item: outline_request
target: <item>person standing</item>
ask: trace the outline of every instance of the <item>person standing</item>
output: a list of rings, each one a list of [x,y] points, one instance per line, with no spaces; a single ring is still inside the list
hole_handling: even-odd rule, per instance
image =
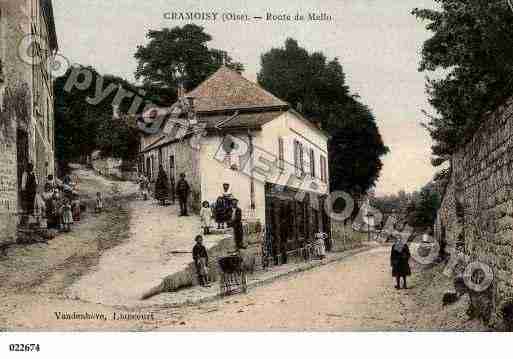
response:
[[[238,200],[233,198],[232,203],[232,218],[229,225],[233,228],[233,236],[235,241],[236,249],[243,249],[247,248],[243,245],[243,237],[242,214],[242,210],[238,206]]]
[[[47,180],[45,184],[45,191],[48,186],[50,188],[52,192],[61,188],[62,186],[62,182],[59,180],[55,178],[53,174],[49,174],[47,177]]]
[[[34,212],[34,204],[35,198],[37,191],[38,183],[37,178],[34,172],[34,167],[32,163],[28,163],[25,171],[22,176],[22,190],[24,206],[24,210],[28,215],[32,215]]]
[[[65,232],[69,232],[73,223],[72,207],[69,199],[65,197],[64,202],[64,203],[61,208],[63,229]]]
[[[202,243],[203,239],[201,235],[197,235],[195,239],[196,243],[193,249],[193,258],[195,265],[198,277],[199,282],[201,286],[209,286],[208,281],[208,253],[206,249]]]
[[[180,216],[188,216],[187,209],[187,202],[190,191],[190,187],[188,183],[185,178],[186,178],[185,173],[181,173],[180,178],[180,179],[177,184],[176,189],[176,193],[178,197],[180,208]]]
[[[211,209],[208,201],[203,201],[201,211],[200,209],[201,226],[203,230],[204,235],[206,235],[210,234],[210,230],[212,217],[212,209]]]
[[[166,200],[169,196],[168,179],[167,175],[162,165],[159,166],[159,171],[155,187],[155,196],[156,198],[162,206],[164,206]]]
[[[217,224],[217,229],[225,229],[225,223],[227,224],[231,221],[232,215],[232,204],[233,196],[230,190],[230,185],[227,183],[223,183],[223,190],[220,196],[217,198],[215,206],[215,216]]]
[[[400,279],[403,278],[403,289],[407,289],[407,276],[411,275],[411,271],[409,263],[409,260],[411,256],[408,245],[407,245],[406,241],[401,240],[397,240],[392,247],[391,254],[391,258],[392,276],[396,278],[396,289],[401,289],[400,283]]]
[[[103,199],[102,194],[101,192],[97,192],[96,196],[95,211],[97,213],[101,213],[103,210]]]

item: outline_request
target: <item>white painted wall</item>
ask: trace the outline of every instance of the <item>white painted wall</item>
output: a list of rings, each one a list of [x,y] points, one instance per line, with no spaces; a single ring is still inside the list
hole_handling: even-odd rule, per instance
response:
[[[292,113],[288,112],[263,126],[262,131],[252,132],[254,148],[253,165],[247,157],[240,157],[241,153],[246,155],[249,141],[247,133],[232,135],[237,137],[236,143],[240,142],[243,148],[235,149],[230,162],[237,165],[238,170],[233,170],[223,160],[225,152],[222,148],[223,136],[210,136],[202,139],[200,155],[200,171],[202,175],[201,188],[201,198],[212,203],[222,194],[222,183],[230,183],[233,195],[239,200],[239,204],[244,213],[245,217],[255,216],[265,223],[265,182],[276,183],[323,194],[329,193],[329,184],[320,182],[320,154],[327,156],[327,137],[319,130],[304,122],[305,121]],[[307,149],[313,148],[315,157],[317,178],[301,181],[295,177],[293,140],[297,140],[304,144],[305,152],[305,170],[309,170]],[[278,140],[281,136],[284,140],[285,160],[288,162],[283,173],[277,168],[278,151]],[[251,212],[251,168],[255,169],[253,173],[255,194],[255,211]],[[312,188],[311,183],[317,184],[317,188]]]

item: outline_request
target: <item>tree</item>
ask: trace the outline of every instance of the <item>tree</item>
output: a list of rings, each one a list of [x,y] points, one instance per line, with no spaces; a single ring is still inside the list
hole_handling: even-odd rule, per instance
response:
[[[421,190],[419,198],[415,204],[415,209],[412,218],[413,219],[411,225],[418,228],[426,229],[431,228],[434,224],[436,219],[436,215],[438,210],[440,206],[440,198],[439,194],[436,189],[436,186],[432,183],[427,184],[429,185],[424,186]]]
[[[314,122],[318,122],[332,136],[329,144],[330,166],[330,182],[332,190],[344,190],[355,195],[362,194],[375,184],[382,167],[381,157],[389,151],[384,145],[373,115],[369,108],[360,102],[357,95],[351,95],[345,81],[345,76],[342,66],[337,58],[329,60],[320,52],[311,53],[299,46],[296,40],[290,38],[286,40],[284,48],[273,48],[261,56],[261,70],[258,76],[259,84],[274,94],[290,103],[307,118]]]
[[[412,13],[418,18],[428,22],[427,27],[434,35],[424,43],[419,71],[436,71],[443,74],[442,78],[427,78],[427,92],[430,103],[438,113],[428,115],[429,121],[426,125],[435,143],[432,149],[434,157],[432,162],[436,166],[443,164],[463,141],[477,129],[485,112],[496,109],[497,105],[513,94],[513,12],[506,1],[472,0],[435,0],[440,6],[440,10],[414,9]]]
[[[396,194],[378,197],[373,198],[371,203],[373,207],[381,211],[385,218],[384,224],[392,212],[401,225],[407,224],[419,231],[424,231],[430,229],[435,223],[437,212],[440,206],[440,185],[435,182],[430,182],[419,190],[408,193],[404,191],[400,191]]]
[[[134,159],[138,151],[137,140],[137,131],[122,120],[112,119],[112,106],[116,92],[115,90],[98,104],[94,105],[90,104],[86,98],[95,98],[96,80],[103,79],[103,88],[108,88],[110,84],[115,84],[117,89],[119,86],[128,91],[138,93],[138,88],[125,80],[111,75],[102,76],[92,67],[85,68],[91,72],[93,81],[87,89],[83,90],[73,87],[70,91],[66,91],[65,85],[75,68],[69,69],[65,75],[56,79],[54,88],[55,96],[55,118],[56,158],[62,163],[73,161],[82,161],[95,150],[101,150],[103,154],[129,160]],[[124,99],[120,106],[121,112],[127,112],[131,104],[132,99]],[[142,110],[142,104],[138,110]]]
[[[175,93],[181,83],[189,90],[195,87],[216,70],[223,64],[239,72],[243,72],[243,64],[233,61],[225,51],[209,48],[208,44],[212,39],[210,35],[204,32],[204,28],[193,24],[188,24],[182,27],[166,28],[159,30],[151,30],[146,34],[149,41],[145,46],[138,46],[135,57],[139,61],[135,75],[137,80],[142,80],[145,87],[151,87],[170,90]]]

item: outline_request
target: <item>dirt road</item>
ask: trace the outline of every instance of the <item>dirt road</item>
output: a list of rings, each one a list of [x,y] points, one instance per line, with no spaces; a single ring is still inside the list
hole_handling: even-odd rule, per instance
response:
[[[441,307],[441,297],[445,286],[449,281],[440,276],[439,269],[417,272],[410,279],[411,290],[395,290],[390,276],[388,248],[377,248],[316,269],[279,280],[273,283],[251,290],[249,294],[229,297],[219,301],[179,308],[149,308],[142,314],[151,313],[154,318],[128,321],[113,320],[113,313],[130,312],[130,308],[122,308],[102,305],[56,296],[46,296],[40,292],[38,298],[32,297],[30,302],[26,294],[10,300],[18,300],[8,313],[3,313],[7,318],[4,329],[63,330],[148,330],[171,331],[212,330],[258,330],[331,331],[358,330],[483,330],[479,323],[467,321],[464,312],[465,302],[449,307]],[[56,318],[55,311],[70,313],[77,312],[101,313],[105,315],[106,320],[60,320]]]
[[[193,237],[201,231],[200,220],[198,216],[178,217],[178,205],[162,207],[155,201],[143,201],[137,200],[131,202],[129,208],[131,214],[129,225],[129,235],[124,243],[111,249],[103,254],[98,265],[86,275],[75,282],[66,292],[67,296],[79,298],[84,301],[109,305],[135,306],[148,305],[148,301],[140,301],[141,296],[150,289],[160,284],[163,278],[184,269],[192,260]],[[212,235],[205,238],[204,244],[208,248],[222,239],[223,235]]]
[[[408,291],[397,291],[393,286],[388,263],[388,249],[378,248],[367,252],[358,254],[339,263],[334,263],[255,289],[246,296],[238,296],[227,299],[222,302],[187,309],[180,316],[180,322],[185,321],[180,328],[190,330],[213,330],[221,328],[228,330],[381,330],[408,329],[408,311],[412,304]],[[163,322],[159,325],[162,330],[169,330],[168,323]]]

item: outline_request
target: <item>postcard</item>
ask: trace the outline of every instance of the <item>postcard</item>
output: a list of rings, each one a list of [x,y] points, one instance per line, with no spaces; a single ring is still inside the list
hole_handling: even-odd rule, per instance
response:
[[[385,0],[331,0],[235,2],[231,1],[119,0],[0,0],[0,331],[4,333],[149,332],[501,332],[513,329],[513,1]],[[38,351],[39,345],[9,342],[8,351]]]

